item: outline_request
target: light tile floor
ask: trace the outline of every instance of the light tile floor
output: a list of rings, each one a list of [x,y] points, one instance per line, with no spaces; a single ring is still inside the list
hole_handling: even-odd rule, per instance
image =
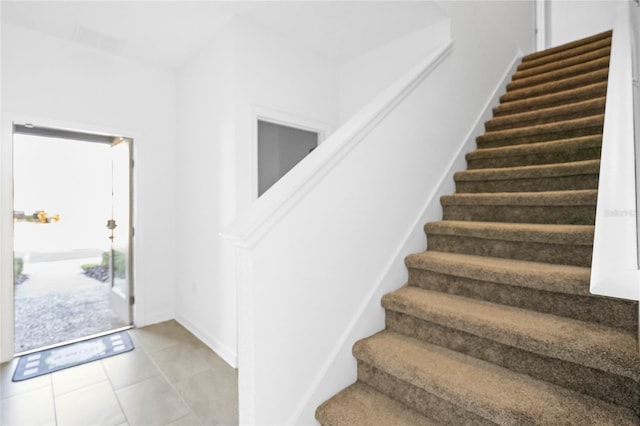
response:
[[[237,372],[206,346],[174,320],[129,331],[136,348],[130,352],[17,383],[11,381],[17,360],[1,365],[0,402],[0,424],[5,426],[34,425],[114,425],[184,426],[207,425],[238,425]]]

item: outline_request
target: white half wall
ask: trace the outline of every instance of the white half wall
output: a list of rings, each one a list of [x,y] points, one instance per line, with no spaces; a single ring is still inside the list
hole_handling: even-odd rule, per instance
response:
[[[0,244],[2,249],[2,313],[6,315],[5,303],[12,303],[11,242],[12,205],[11,198],[11,120],[16,117],[39,124],[76,128],[89,131],[124,134],[135,138],[134,144],[136,164],[134,171],[135,222],[134,255],[136,295],[136,325],[143,325],[174,318],[174,305],[176,230],[175,142],[176,138],[176,90],[174,73],[118,57],[96,50],[31,31],[14,25],[3,23],[1,31],[2,131],[0,168],[2,179]],[[4,318],[2,325],[2,359],[6,360],[13,355],[6,342],[12,338],[11,327]]]

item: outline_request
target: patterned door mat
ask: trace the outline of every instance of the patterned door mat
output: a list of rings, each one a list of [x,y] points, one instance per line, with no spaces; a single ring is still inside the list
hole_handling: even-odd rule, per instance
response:
[[[59,347],[48,349],[22,356],[19,361],[11,381],[17,382],[97,360],[133,350],[134,347],[130,337],[126,331],[107,335]]]

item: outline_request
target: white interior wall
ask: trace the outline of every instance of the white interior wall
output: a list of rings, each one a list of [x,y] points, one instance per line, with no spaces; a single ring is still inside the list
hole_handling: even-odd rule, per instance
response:
[[[337,69],[333,64],[281,37],[234,18],[201,53],[187,63],[178,73],[178,128],[180,136],[178,143],[178,197],[179,215],[189,215],[189,220],[178,220],[178,278],[176,318],[212,347],[231,365],[236,366],[236,270],[234,249],[217,234],[256,199],[252,191],[257,185],[257,147],[251,133],[257,128],[252,123],[254,107],[264,107],[296,117],[326,124],[331,130],[337,126]],[[201,214],[201,219],[192,220],[194,215]]]
[[[236,107],[237,163],[236,175],[238,213],[245,210],[255,201],[255,195],[252,191],[256,184],[251,182],[257,178],[255,167],[255,139],[251,133],[256,128],[252,122],[252,108],[263,107],[280,112],[292,117],[298,117],[301,122],[310,121],[323,124],[329,134],[338,127],[338,69],[335,63],[301,46],[298,42],[290,40],[241,19],[234,19],[232,23],[236,39],[237,89]]]
[[[234,265],[224,260],[225,248],[217,235],[221,226],[235,216],[235,111],[233,107],[235,100],[235,59],[234,42],[231,32],[222,30],[205,49],[183,66],[178,74],[178,120],[177,173],[178,239],[177,268],[178,284],[175,290],[176,318],[232,365],[236,364],[236,323],[235,287],[221,284],[233,281]]]
[[[175,217],[176,172],[175,157],[176,123],[176,90],[174,73],[162,70],[8,24],[3,22],[1,31],[2,63],[2,160],[2,221],[11,221],[10,165],[5,156],[10,153],[11,117],[23,117],[41,124],[45,121],[65,126],[79,127],[83,130],[124,133],[135,138],[134,144],[136,163],[134,178],[136,230],[134,259],[137,297],[136,311],[138,324],[142,325],[172,318],[174,314],[174,298],[176,234]],[[2,227],[3,260],[10,255],[10,228]],[[3,337],[6,338],[7,324],[3,322]],[[12,356],[3,351],[3,359]]]
[[[547,15],[549,22],[547,23],[548,47],[553,47],[612,29],[614,21],[616,8],[620,2],[630,1],[632,0],[582,0],[578,1],[560,0],[548,0],[547,6],[549,11]]]
[[[444,14],[439,13],[440,19],[432,18],[432,25],[400,38],[391,41],[377,48],[367,52],[340,65],[339,71],[340,101],[339,105],[340,115],[340,123],[343,124],[382,90],[394,82],[426,56],[435,46],[447,41],[443,36],[449,34],[449,21]],[[433,13],[438,15],[438,9],[434,7]]]

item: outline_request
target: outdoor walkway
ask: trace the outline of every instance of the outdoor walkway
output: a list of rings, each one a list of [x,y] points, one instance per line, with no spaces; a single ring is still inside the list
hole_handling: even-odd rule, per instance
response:
[[[109,284],[84,276],[81,265],[89,263],[99,263],[99,258],[76,259],[42,262],[25,262],[23,271],[29,278],[21,284],[15,285],[15,349],[17,353],[98,333],[127,325],[109,309]]]

